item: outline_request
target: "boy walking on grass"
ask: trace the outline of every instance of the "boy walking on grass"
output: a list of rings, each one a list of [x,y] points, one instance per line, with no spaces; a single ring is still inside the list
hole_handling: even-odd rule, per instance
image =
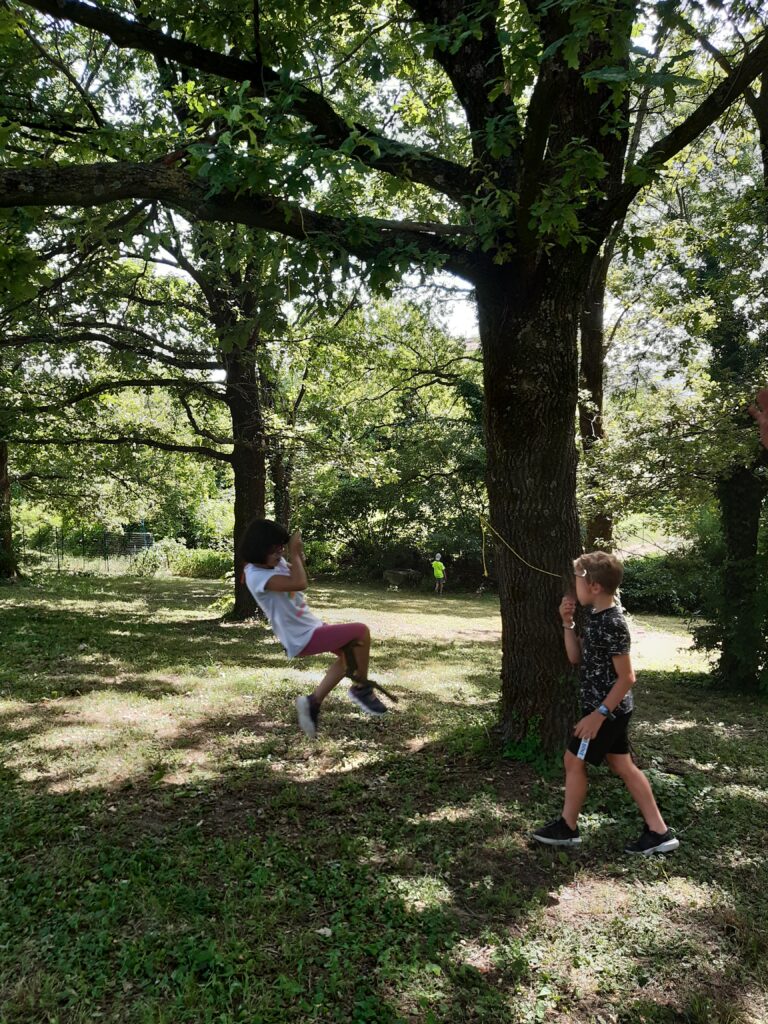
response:
[[[614,599],[623,575],[622,562],[613,555],[599,551],[583,555],[574,562],[576,597],[565,595],[560,605],[566,652],[571,663],[580,666],[580,685],[583,716],[575,726],[573,736],[564,755],[565,793],[562,816],[534,831],[533,838],[540,843],[556,846],[579,845],[578,818],[587,793],[587,763],[598,767],[606,759],[612,771],[622,779],[643,816],[645,827],[639,838],[625,846],[625,853],[636,854],[666,853],[678,848],[680,842],[670,832],[660,813],[647,778],[634,763],[630,751],[628,728],[634,705],[631,690],[636,680],[630,657],[630,634],[625,620]],[[576,601],[587,609],[582,636],[577,634],[574,619]]]

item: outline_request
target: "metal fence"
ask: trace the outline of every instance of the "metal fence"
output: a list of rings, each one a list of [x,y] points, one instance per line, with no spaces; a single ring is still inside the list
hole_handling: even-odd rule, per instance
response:
[[[120,532],[103,530],[99,531],[56,527],[42,527],[29,534],[22,527],[16,536],[17,554],[22,565],[45,565],[57,571],[74,570],[107,572],[124,570],[126,563],[130,564],[141,552],[154,545],[154,535],[146,531],[130,531]]]

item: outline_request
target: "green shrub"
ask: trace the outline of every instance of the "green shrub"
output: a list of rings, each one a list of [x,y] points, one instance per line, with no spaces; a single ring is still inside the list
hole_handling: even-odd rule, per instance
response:
[[[188,578],[220,579],[232,566],[231,553],[210,549],[188,549],[182,539],[164,538],[149,548],[143,549],[132,561],[129,572],[134,575],[148,577],[163,573]]]
[[[171,565],[171,570],[174,575],[187,578],[219,579],[231,568],[232,558],[231,553],[210,549],[184,549],[174,556]]]
[[[159,546],[155,546],[142,549],[131,561],[128,568],[128,574],[143,577],[152,577],[164,571],[168,571],[168,563],[167,558]]]
[[[621,589],[621,601],[628,611],[679,615],[700,613],[703,598],[702,587],[712,569],[699,551],[688,549],[681,549],[675,552],[654,554],[630,558],[624,563],[624,578]]]

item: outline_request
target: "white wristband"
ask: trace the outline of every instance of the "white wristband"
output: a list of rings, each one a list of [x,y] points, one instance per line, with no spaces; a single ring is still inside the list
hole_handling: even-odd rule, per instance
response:
[[[575,628],[575,622],[573,622],[569,624],[564,623],[562,624],[564,629],[574,630]]]

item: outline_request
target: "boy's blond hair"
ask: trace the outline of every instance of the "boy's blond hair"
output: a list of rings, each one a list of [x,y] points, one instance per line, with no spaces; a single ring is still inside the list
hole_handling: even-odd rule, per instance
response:
[[[596,551],[581,555],[574,563],[574,568],[582,572],[586,571],[588,581],[599,584],[605,592],[612,595],[616,593],[622,581],[623,575],[623,563],[617,556],[603,551]]]

